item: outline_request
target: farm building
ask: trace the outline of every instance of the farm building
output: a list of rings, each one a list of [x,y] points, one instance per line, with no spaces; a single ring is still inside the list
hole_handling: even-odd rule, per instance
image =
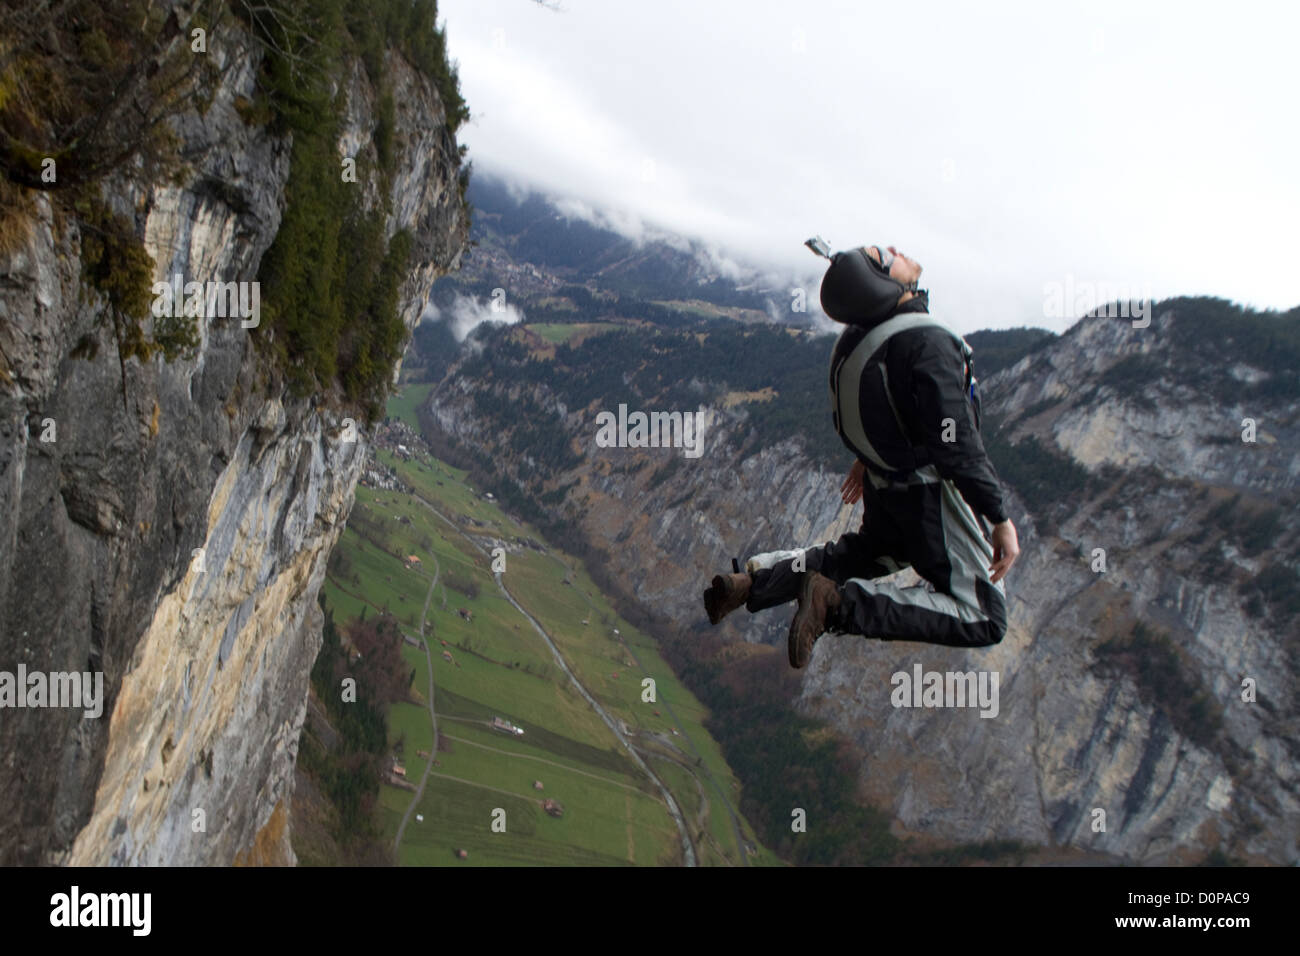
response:
[[[502,732],[514,735],[523,735],[524,731],[510,722],[499,717],[494,716],[491,723],[491,728]]]

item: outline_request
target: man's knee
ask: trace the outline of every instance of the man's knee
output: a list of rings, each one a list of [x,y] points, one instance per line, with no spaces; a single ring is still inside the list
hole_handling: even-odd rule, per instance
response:
[[[975,587],[981,609],[988,619],[986,629],[987,640],[985,645],[997,645],[1005,638],[1007,627],[1005,600],[1001,591],[988,582],[980,580]]]
[[[987,639],[982,646],[990,646],[1000,644],[1004,637],[1006,632],[1005,620],[988,621],[985,630]]]

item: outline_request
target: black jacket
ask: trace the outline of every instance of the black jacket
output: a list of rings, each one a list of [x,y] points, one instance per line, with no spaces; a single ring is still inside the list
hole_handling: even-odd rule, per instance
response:
[[[959,344],[945,329],[923,327],[899,332],[888,340],[883,361],[888,377],[889,394],[907,433],[902,447],[911,444],[910,455],[917,468],[932,463],[942,478],[951,480],[973,510],[995,525],[1007,518],[1000,481],[982,443],[978,410],[967,395],[964,356]],[[832,369],[849,354],[870,328],[850,325],[841,335],[832,358]],[[927,300],[923,293],[903,304],[894,314],[928,311]],[[884,409],[886,421],[872,420],[885,432],[898,433],[891,411]],[[950,442],[943,441],[945,419],[954,421]],[[875,406],[875,415],[879,415],[880,404]]]

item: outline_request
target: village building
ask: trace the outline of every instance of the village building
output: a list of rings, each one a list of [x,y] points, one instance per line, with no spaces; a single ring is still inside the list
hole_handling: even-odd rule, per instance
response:
[[[494,716],[490,725],[494,730],[513,735],[524,735],[523,729],[500,717]]]

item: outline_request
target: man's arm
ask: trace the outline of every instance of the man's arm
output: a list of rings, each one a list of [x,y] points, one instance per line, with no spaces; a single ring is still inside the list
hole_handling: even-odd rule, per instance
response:
[[[926,448],[941,477],[952,481],[969,505],[992,524],[998,525],[1007,520],[1000,481],[988,457],[975,424],[970,401],[965,392],[964,357],[958,343],[946,331],[925,329],[912,334],[906,350],[907,368],[899,397],[911,397],[912,439]]]
[[[855,504],[861,499],[863,492],[863,483],[865,471],[863,462],[856,458],[851,468],[841,487],[842,502],[846,504]]]
[[[991,582],[996,583],[1002,579],[1016,560],[1020,552],[1017,532],[1011,520],[1008,519],[993,526],[992,538],[994,563],[988,569],[991,573]]]

